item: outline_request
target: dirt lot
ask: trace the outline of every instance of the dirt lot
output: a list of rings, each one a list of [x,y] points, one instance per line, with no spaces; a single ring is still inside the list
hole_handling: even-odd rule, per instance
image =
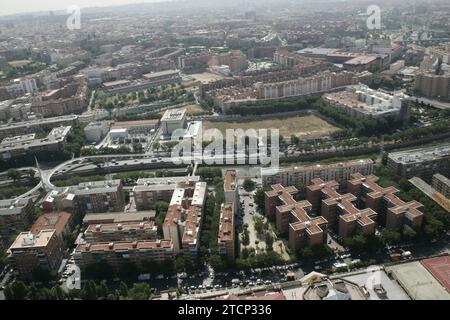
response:
[[[236,129],[240,128],[244,130],[251,129],[263,129],[278,128],[281,135],[288,139],[293,133],[300,138],[306,139],[324,137],[338,130],[339,129],[323,120],[313,115],[307,116],[297,116],[289,118],[264,120],[248,122],[216,122],[204,121],[203,126],[204,130],[214,128],[216,128],[223,132],[227,129]]]

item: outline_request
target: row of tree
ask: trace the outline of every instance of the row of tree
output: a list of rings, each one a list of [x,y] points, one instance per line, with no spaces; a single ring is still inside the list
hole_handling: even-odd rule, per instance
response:
[[[120,283],[119,288],[113,290],[109,289],[105,283],[97,284],[93,281],[87,281],[81,290],[71,290],[67,292],[63,290],[61,286],[57,285],[49,288],[47,287],[37,287],[34,285],[27,285],[21,281],[15,281],[4,289],[5,300],[81,300],[149,300],[154,294],[154,292],[147,283],[136,283],[130,288],[123,282]]]

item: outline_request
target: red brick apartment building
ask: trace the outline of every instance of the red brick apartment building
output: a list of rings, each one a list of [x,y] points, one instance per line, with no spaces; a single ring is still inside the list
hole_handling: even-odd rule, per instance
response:
[[[417,228],[421,226],[423,221],[423,214],[419,209],[423,207],[423,205],[415,200],[407,203],[402,200],[396,195],[399,191],[399,190],[393,187],[384,188],[378,185],[377,182],[379,178],[373,175],[365,177],[360,174],[354,174],[353,179],[348,181],[347,186],[347,190],[361,199],[365,206],[374,210],[380,215],[380,220],[388,229],[399,230],[406,224],[414,228]]]
[[[19,234],[14,242],[10,247],[8,251],[9,255],[9,260],[19,274],[21,278],[29,278],[36,269],[39,268],[50,270],[57,270],[61,263],[63,255],[63,245],[62,238],[58,236],[55,229],[40,230],[39,233],[35,235],[30,232],[23,232]]]
[[[307,200],[313,204],[313,210],[320,213],[328,222],[328,227],[333,228],[338,226],[338,233],[341,238],[346,238],[352,236],[356,233],[364,235],[375,234],[377,213],[371,209],[360,210],[353,204],[357,200],[356,196],[350,193],[342,195],[337,192],[339,185],[336,181],[325,182],[319,178],[312,181],[313,184],[307,188]]]
[[[298,191],[294,186],[284,187],[280,184],[272,185],[272,190],[265,193],[266,216],[275,220],[278,231],[282,233],[288,233],[290,248],[295,251],[304,246],[309,246],[324,243],[327,230],[335,230],[343,240],[356,234],[365,235],[371,235],[375,233],[378,223],[389,229],[399,230],[406,224],[414,228],[421,227],[423,219],[423,213],[419,210],[423,205],[416,201],[406,203],[395,194],[399,191],[392,187],[384,188],[375,183],[379,179],[372,175],[366,177],[356,172],[347,183],[348,194],[339,194],[339,184],[334,180],[326,182],[319,178],[312,180],[312,185],[307,187],[306,201],[296,201],[293,197]],[[314,212],[321,215],[314,218],[310,212]]]
[[[235,258],[235,237],[234,212],[232,203],[226,203],[222,205],[221,210],[219,230],[218,234],[219,254],[226,256],[227,258],[231,260]]]
[[[277,228],[280,232],[288,232],[289,236],[289,245],[292,250],[296,251],[305,246],[312,246],[324,243],[326,232],[327,222],[325,218],[320,216],[313,219],[308,213],[311,208],[311,204],[307,201],[297,202],[292,196],[299,191],[294,187],[284,187],[280,184],[271,186],[273,190],[265,193],[266,211],[266,216],[271,217],[275,216]]]

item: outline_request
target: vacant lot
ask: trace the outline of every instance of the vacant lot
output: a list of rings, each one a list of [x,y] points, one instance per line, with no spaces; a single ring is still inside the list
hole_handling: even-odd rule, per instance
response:
[[[221,75],[209,72],[202,72],[204,73],[190,74],[187,77],[192,79],[203,83],[207,83],[218,80],[221,80],[227,77]]]
[[[329,135],[339,129],[314,115],[307,116],[296,116],[288,118],[273,119],[247,122],[216,122],[204,121],[203,126],[204,130],[209,129],[216,128],[223,132],[227,129],[237,129],[239,128],[244,130],[251,129],[279,129],[282,136],[288,139],[291,135],[295,135],[300,138],[305,139],[317,138]]]
[[[206,112],[201,106],[196,104],[192,104],[178,110],[185,109],[187,110],[187,115],[190,116],[194,116],[199,114],[203,114]],[[162,111],[158,113],[162,116],[165,112],[166,111]]]

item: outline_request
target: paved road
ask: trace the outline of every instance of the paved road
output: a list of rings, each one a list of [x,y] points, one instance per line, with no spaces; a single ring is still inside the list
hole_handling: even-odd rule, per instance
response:
[[[417,101],[422,102],[425,104],[429,104],[435,107],[443,110],[448,109],[450,109],[450,103],[436,100],[426,99],[428,98],[418,97],[413,96],[409,99],[413,101],[419,100]]]

